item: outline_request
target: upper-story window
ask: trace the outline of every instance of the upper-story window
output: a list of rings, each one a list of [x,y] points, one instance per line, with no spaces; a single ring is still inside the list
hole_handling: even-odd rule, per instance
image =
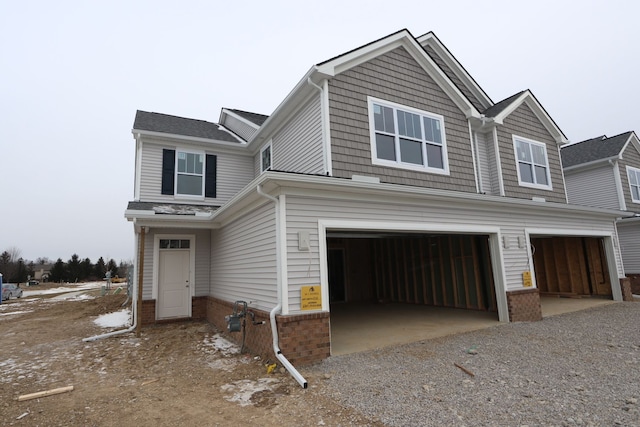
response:
[[[272,169],[272,144],[268,142],[261,150],[260,155],[261,169],[261,173]]]
[[[374,164],[445,174],[449,174],[443,116],[385,101],[369,97],[369,117],[371,136],[372,161]]]
[[[552,186],[550,176],[549,166],[546,148],[546,144],[516,136],[513,136],[514,149],[516,156],[518,181],[521,186],[551,190]]]
[[[631,193],[632,201],[635,203],[640,203],[640,169],[638,169],[627,166],[627,171],[628,177]]]
[[[178,151],[177,154],[176,180],[177,184],[176,195],[199,196],[203,196],[204,190],[204,153],[198,153],[182,151]]]
[[[203,152],[184,150],[163,149],[161,193],[164,195],[172,195],[177,197],[194,198],[199,199],[216,197],[217,163],[217,157]]]

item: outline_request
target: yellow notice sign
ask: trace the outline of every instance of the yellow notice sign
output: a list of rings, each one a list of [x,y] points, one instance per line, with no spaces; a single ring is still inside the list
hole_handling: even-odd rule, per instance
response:
[[[321,287],[319,286],[301,286],[301,310],[321,310],[322,306]]]
[[[523,277],[523,283],[524,287],[532,287],[533,285],[532,280],[532,276],[531,271],[526,271],[522,273]]]

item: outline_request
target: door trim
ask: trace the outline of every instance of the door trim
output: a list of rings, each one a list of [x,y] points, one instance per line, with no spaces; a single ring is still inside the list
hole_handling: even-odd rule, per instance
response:
[[[188,240],[190,241],[189,248],[189,294],[192,299],[195,295],[195,250],[196,236],[194,235],[180,234],[154,234],[153,257],[153,270],[152,293],[152,299],[158,302],[159,272],[159,241],[162,239],[173,239]],[[188,304],[188,317],[192,317],[192,304]],[[158,311],[156,306],[156,321],[158,317]]]

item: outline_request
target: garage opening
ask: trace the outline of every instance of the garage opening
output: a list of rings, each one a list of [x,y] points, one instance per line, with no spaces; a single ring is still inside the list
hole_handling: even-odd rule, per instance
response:
[[[399,343],[409,342],[492,325],[499,322],[488,235],[367,233],[363,232],[327,232],[327,254],[331,318],[332,354],[341,354]]]
[[[580,297],[601,297],[612,298],[612,289],[603,238],[593,237],[577,237],[554,236],[550,237],[532,237],[531,240],[536,280],[541,296]]]

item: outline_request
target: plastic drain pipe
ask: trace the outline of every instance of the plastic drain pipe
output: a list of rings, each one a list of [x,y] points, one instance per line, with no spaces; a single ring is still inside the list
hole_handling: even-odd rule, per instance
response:
[[[270,322],[272,331],[273,345],[273,349],[276,357],[287,370],[302,387],[306,389],[308,384],[306,380],[288,360],[282,353],[279,347],[279,340],[275,315],[281,312],[282,306],[281,276],[283,273],[280,267],[280,251],[281,243],[279,237],[280,224],[279,215],[279,199],[263,192],[261,185],[259,183],[256,188],[258,194],[274,202],[276,219],[276,246],[277,268],[277,289],[278,303],[270,312]]]
[[[81,339],[84,342],[89,342],[117,335],[128,333],[133,331],[136,329],[138,320],[137,304],[138,296],[138,286],[132,286],[133,294],[132,303],[131,308],[133,321],[130,327],[126,329],[113,331],[108,333],[93,336]],[[142,231],[142,239],[144,239],[144,231]]]

